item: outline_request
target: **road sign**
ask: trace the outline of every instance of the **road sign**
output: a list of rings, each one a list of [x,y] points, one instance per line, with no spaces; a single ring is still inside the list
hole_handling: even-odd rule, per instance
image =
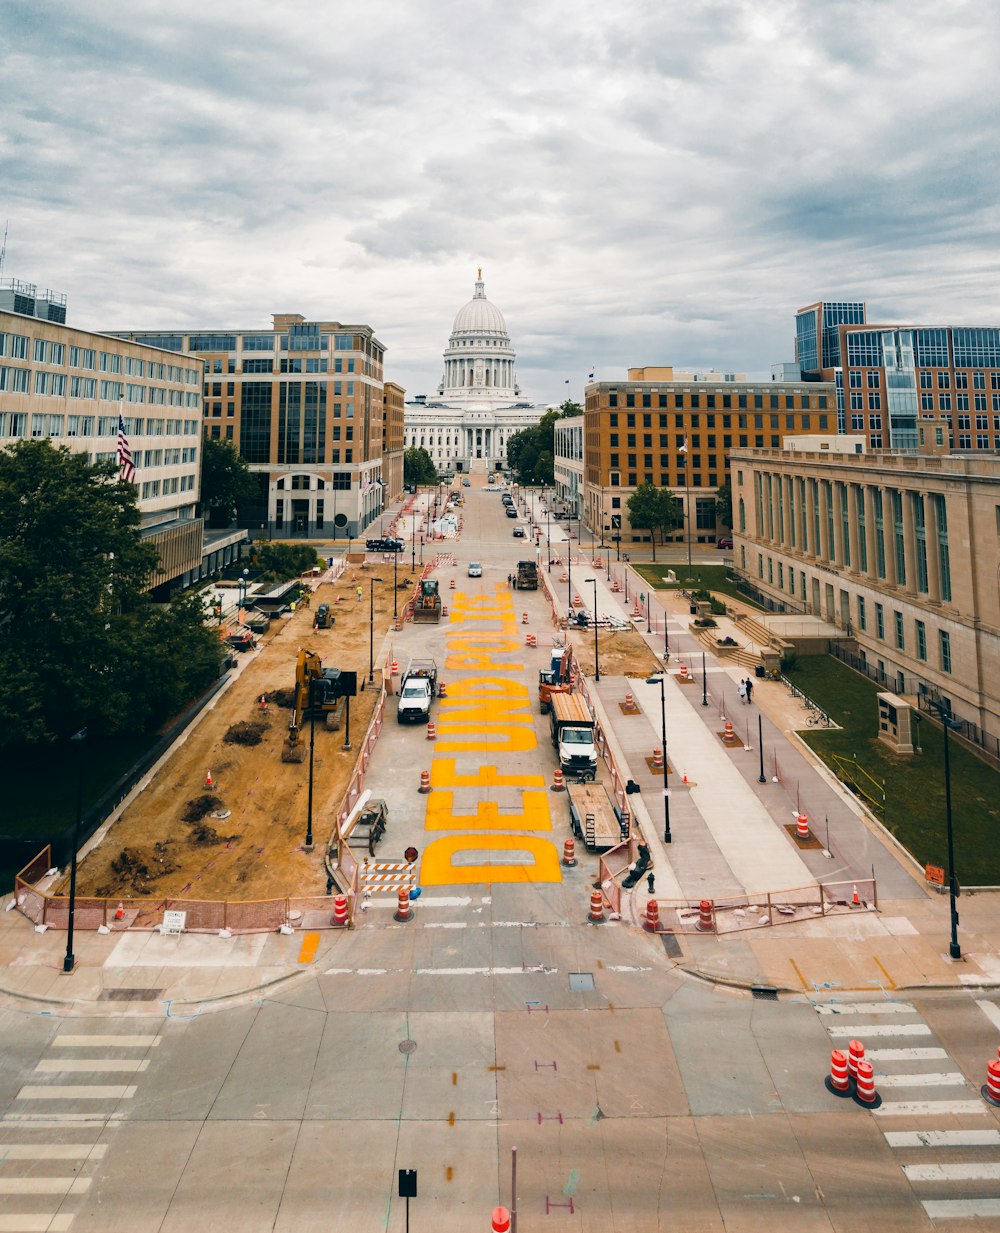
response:
[[[411,846],[405,849],[404,853],[404,857],[407,862],[412,863],[417,861],[419,853],[417,848]]]
[[[405,1198],[417,1197],[417,1171],[412,1169],[400,1169],[398,1172],[398,1196]]]
[[[943,868],[927,864],[925,867],[925,878],[928,883],[944,886],[945,882],[945,873]]]

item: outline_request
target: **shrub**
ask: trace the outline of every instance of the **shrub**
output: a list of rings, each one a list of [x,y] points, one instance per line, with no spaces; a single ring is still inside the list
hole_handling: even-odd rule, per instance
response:
[[[779,666],[781,673],[785,675],[797,671],[799,667],[798,656],[797,650],[789,649],[784,652],[780,660]]]

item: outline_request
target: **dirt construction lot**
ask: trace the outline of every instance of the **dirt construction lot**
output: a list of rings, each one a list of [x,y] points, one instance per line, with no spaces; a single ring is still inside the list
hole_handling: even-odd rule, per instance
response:
[[[374,588],[375,682],[369,687],[369,567],[349,566],[337,583],[319,585],[309,606],[273,623],[263,642],[229,688],[216,699],[184,741],[97,846],[78,867],[78,894],[114,897],[149,894],[192,899],[260,899],[325,892],[324,852],[380,692],[380,667],[391,631],[393,599],[391,582]],[[359,694],[350,701],[351,752],[343,752],[344,730],[328,731],[321,720],[316,721],[313,808],[314,852],[303,852],[307,822],[308,762],[282,763],[281,754],[291,712],[270,702],[265,714],[258,703],[262,693],[292,689],[296,659],[301,646],[317,652],[325,666],[357,671]],[[191,802],[209,792],[204,783],[210,770],[218,803],[196,824],[181,819]],[[241,721],[264,725],[261,743],[255,746],[225,743],[226,732]],[[318,604],[329,602],[336,618],[333,628],[313,633],[313,615]],[[413,589],[408,570],[399,569],[399,610]],[[305,724],[300,738],[308,750],[309,724]],[[230,810],[223,820],[211,814]]]

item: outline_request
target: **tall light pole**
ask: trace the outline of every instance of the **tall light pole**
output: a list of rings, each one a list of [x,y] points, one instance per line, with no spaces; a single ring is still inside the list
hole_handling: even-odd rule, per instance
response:
[[[394,593],[393,597],[394,603],[394,608],[393,612],[394,618],[394,623],[398,618],[398,586],[397,581],[398,559],[399,553],[398,549],[394,548],[393,557],[393,581]]]
[[[373,602],[374,587],[375,583],[382,584],[384,580],[374,577],[370,579],[370,655],[369,684],[373,683],[374,654],[373,647],[374,613]]]
[[[930,706],[943,725],[947,850],[950,911],[950,935],[949,954],[952,959],[961,959],[961,950],[957,934],[959,919],[956,902],[958,895],[958,889],[955,871],[950,766],[949,731],[959,729],[963,726],[961,721],[956,719],[952,713],[950,706],[940,702],[930,702]]]
[[[312,823],[313,799],[314,752],[315,738],[315,687],[318,679],[312,675],[309,679],[308,694],[310,725],[309,766],[307,804],[307,825],[304,849],[307,853],[313,851],[313,827]]]
[[[597,597],[597,582],[596,578],[587,578],[584,581],[593,585],[594,591],[594,608],[593,612],[594,628],[595,652],[595,682],[600,682],[599,659],[598,654],[599,650],[598,643],[598,620]]]
[[[71,742],[76,744],[77,756],[77,793],[75,817],[71,843],[70,870],[70,883],[66,950],[63,965],[63,973],[71,974],[75,967],[75,956],[73,952],[73,937],[74,933],[77,863],[77,855],[82,814],[84,756],[84,743],[87,738],[87,728],[85,727],[69,738]]]
[[[246,600],[249,572],[248,568],[244,568],[242,575],[238,580],[238,585],[240,589],[239,620],[243,621],[243,610],[246,605]]]
[[[549,508],[546,505],[546,530],[547,546],[548,572],[551,573],[552,564],[551,545],[551,521]]]
[[[646,679],[647,683],[654,684],[659,682],[661,697],[661,741],[663,753],[663,788],[664,810],[664,826],[663,841],[667,844],[672,843],[672,838],[670,822],[668,764],[666,737],[665,688],[665,674],[661,674]]]

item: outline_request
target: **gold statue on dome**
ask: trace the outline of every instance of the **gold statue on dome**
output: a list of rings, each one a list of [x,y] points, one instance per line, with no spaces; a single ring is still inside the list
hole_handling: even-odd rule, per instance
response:
[[[481,280],[482,276],[482,267],[478,267],[477,270],[477,279]]]

